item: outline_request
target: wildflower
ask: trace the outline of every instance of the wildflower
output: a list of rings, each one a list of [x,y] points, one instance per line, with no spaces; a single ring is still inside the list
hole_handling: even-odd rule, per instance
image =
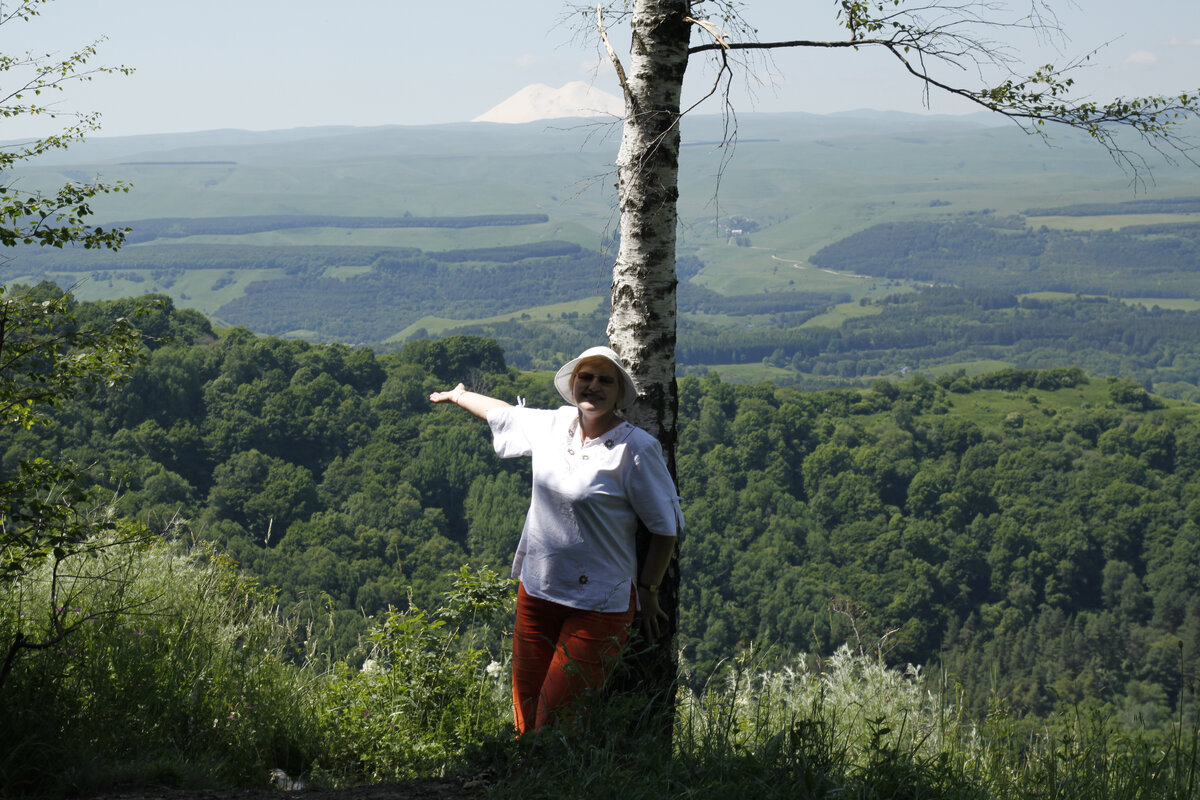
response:
[[[375,659],[367,659],[362,666],[361,671],[366,674],[378,674],[382,672],[382,670],[378,663]]]
[[[486,666],[486,672],[488,676],[494,679],[497,679],[501,676],[503,669],[502,665],[497,661],[493,660]]]

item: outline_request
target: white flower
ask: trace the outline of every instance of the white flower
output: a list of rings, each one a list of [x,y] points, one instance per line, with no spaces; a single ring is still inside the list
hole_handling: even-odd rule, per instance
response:
[[[372,659],[367,659],[362,666],[361,671],[366,674],[379,674],[383,671],[376,660]]]
[[[493,660],[486,666],[486,672],[488,676],[494,679],[498,679],[501,675],[503,671],[503,667],[498,661]]]

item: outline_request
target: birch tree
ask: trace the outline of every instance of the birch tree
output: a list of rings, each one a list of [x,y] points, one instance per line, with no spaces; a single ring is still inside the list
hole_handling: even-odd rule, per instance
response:
[[[1075,75],[1087,63],[1087,55],[1060,65],[1023,66],[1016,51],[993,38],[1017,31],[1052,37],[1061,34],[1049,0],[1028,0],[1019,8],[998,0],[833,0],[831,4],[841,34],[832,40],[786,39],[760,41],[740,11],[754,6],[734,0],[623,0],[582,9],[598,32],[624,94],[623,134],[616,162],[620,237],[611,290],[610,345],[626,360],[639,389],[639,401],[632,413],[635,421],[660,438],[673,470],[677,404],[675,377],[676,285],[675,263],[680,135],[681,97],[686,72],[694,59],[712,59],[717,74],[705,97],[726,98],[728,83],[750,53],[792,48],[883,50],[895,59],[896,68],[910,74],[924,93],[946,93],[1008,118],[1031,134],[1045,136],[1056,124],[1084,130],[1137,180],[1144,176],[1146,162],[1137,150],[1126,146],[1122,131],[1133,132],[1137,143],[1173,158],[1194,161],[1188,141],[1178,136],[1178,124],[1197,115],[1200,91],[1143,98],[1118,98],[1104,103],[1076,96]],[[651,658],[648,673],[658,677],[662,696],[669,696],[674,675],[673,650],[668,639]],[[611,44],[608,31],[622,22],[630,25],[631,45],[626,64]],[[678,600],[678,564],[669,570],[662,604],[674,621]]]

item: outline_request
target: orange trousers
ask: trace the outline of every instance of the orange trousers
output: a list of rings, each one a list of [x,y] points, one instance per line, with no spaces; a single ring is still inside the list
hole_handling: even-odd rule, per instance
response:
[[[635,596],[632,591],[628,611],[612,613],[587,611],[532,597],[519,584],[513,642],[513,695],[515,724],[520,733],[541,729],[570,718],[570,705],[587,691],[600,688],[616,664],[635,614]]]

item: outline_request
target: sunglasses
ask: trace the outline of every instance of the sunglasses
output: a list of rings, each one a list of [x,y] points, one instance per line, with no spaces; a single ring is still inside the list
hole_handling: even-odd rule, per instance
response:
[[[575,380],[585,383],[589,383],[596,379],[602,386],[610,386],[616,383],[615,377],[604,375],[599,375],[588,372],[582,371],[575,374]]]

